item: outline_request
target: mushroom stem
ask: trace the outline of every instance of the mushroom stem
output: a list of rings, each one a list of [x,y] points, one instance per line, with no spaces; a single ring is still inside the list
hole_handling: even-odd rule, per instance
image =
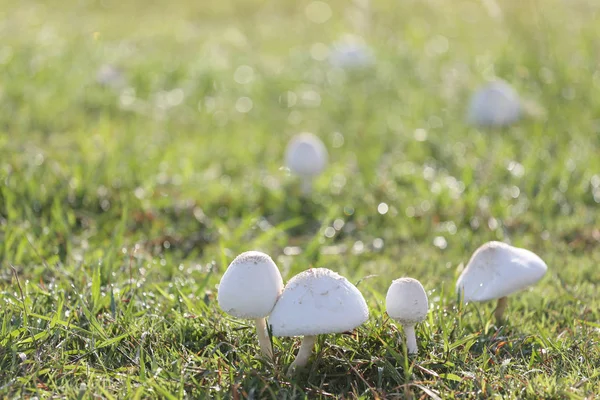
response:
[[[414,325],[404,325],[404,330],[406,337],[406,342],[407,350],[408,354],[416,354],[418,353],[418,349],[415,332]]]
[[[496,319],[497,324],[499,325],[502,323],[503,319],[503,315],[505,310],[507,306],[507,302],[508,298],[505,296],[498,299],[497,304],[497,306],[494,312],[494,315]]]
[[[303,196],[309,196],[312,192],[312,178],[309,176],[303,176],[301,180],[301,191]]]
[[[259,318],[255,320],[255,321],[258,338],[260,348],[264,356],[266,356],[269,360],[273,360],[273,352],[271,342],[269,338],[265,318]]]
[[[295,359],[289,367],[287,375],[289,376],[293,375],[297,369],[306,366],[311,355],[316,340],[316,336],[304,336],[299,350]]]

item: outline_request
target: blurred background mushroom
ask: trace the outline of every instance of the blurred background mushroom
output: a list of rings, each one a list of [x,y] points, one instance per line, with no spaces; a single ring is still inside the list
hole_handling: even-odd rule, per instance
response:
[[[327,150],[323,142],[315,135],[311,133],[301,133],[292,138],[287,147],[285,155],[285,159],[287,166],[291,172],[300,177],[301,181],[301,190],[303,195],[307,196],[312,193],[313,179],[323,172],[327,164],[328,156]]]
[[[478,89],[473,95],[470,101],[468,113],[468,119],[471,124],[484,127],[504,127],[515,123],[521,118],[522,112],[522,107],[520,98],[516,90],[505,81],[497,79],[491,82]]]

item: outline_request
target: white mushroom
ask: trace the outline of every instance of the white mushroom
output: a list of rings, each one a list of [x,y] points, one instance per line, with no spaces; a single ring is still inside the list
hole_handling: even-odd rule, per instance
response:
[[[479,89],[473,96],[470,102],[468,114],[468,119],[470,123],[480,126],[499,127],[511,125],[520,119],[522,112],[521,102],[518,93],[506,82],[502,80],[496,80]]]
[[[418,280],[411,278],[402,278],[394,280],[388,290],[386,297],[386,307],[388,315],[393,319],[403,325],[404,330],[406,337],[407,352],[410,354],[418,354],[418,349],[414,327],[417,323],[421,322],[426,318],[428,311],[428,300],[427,295],[422,285]]]
[[[112,65],[108,64],[103,64],[98,70],[96,74],[96,81],[101,85],[117,89],[125,85],[125,79],[122,71],[116,67]]]
[[[265,319],[271,312],[283,289],[283,281],[278,268],[271,258],[266,254],[256,251],[248,251],[237,256],[231,263],[221,279],[218,289],[218,304],[226,313],[239,318],[255,320],[259,343],[262,353],[271,360],[273,355],[271,343],[268,334]]]
[[[351,35],[346,35],[339,41],[335,43],[329,56],[330,63],[335,67],[350,69],[361,69],[366,68],[374,64],[374,56],[372,51],[364,42],[362,38]]]
[[[457,282],[456,289],[465,303],[471,301],[481,302],[498,299],[495,315],[498,325],[502,322],[503,314],[507,304],[507,296],[524,289],[538,282],[546,274],[547,266],[539,256],[528,250],[511,246],[500,242],[493,241],[484,244],[475,251],[466,268],[462,273]]]
[[[368,319],[369,313],[366,302],[359,290],[345,278],[326,268],[313,268],[305,271],[295,276],[288,282],[269,319],[273,335],[278,337],[285,336],[304,336],[302,343],[295,360],[289,367],[288,374],[293,374],[296,369],[307,364],[316,340],[316,335],[349,331],[364,323]]]
[[[285,156],[287,165],[291,172],[299,176],[302,180],[302,191],[304,195],[309,195],[312,190],[312,179],[323,171],[327,163],[328,154],[325,146],[321,140],[316,136],[310,133],[301,133],[292,138],[287,147]]]

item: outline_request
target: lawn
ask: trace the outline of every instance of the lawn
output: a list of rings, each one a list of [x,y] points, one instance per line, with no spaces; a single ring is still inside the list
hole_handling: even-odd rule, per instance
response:
[[[432,0],[312,1],[207,0],[172,3],[153,1],[0,1],[0,398],[331,398],[444,398],[592,399],[600,390],[600,5],[595,0]],[[321,336],[308,368],[291,379],[284,373],[298,349],[300,338],[273,338],[275,364],[261,358],[252,322],[230,318],[217,305],[217,284],[236,254],[253,249],[271,254],[285,280],[310,267],[327,267],[347,277],[363,294],[372,312],[367,323],[351,333]],[[492,239],[533,250],[547,262],[548,274],[534,287],[510,298],[504,325],[495,324],[493,303],[460,304],[454,282],[475,249]],[[471,92],[494,76],[512,84],[527,103],[528,117],[507,129],[481,129],[467,125],[465,116]],[[392,280],[404,276],[420,279],[428,294],[430,310],[426,321],[416,327],[420,354],[407,357],[402,328],[385,314],[385,294]],[[329,149],[329,164],[308,199],[301,198],[299,181],[284,168],[284,149],[292,135],[305,131],[316,133]],[[346,33],[360,35],[372,50],[376,63],[368,68],[340,69],[327,62],[328,49]],[[117,68],[103,85],[96,76],[103,65]]]

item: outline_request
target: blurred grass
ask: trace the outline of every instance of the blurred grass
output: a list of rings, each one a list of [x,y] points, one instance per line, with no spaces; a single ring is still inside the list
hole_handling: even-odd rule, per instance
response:
[[[307,2],[222,1],[180,3],[177,7],[160,2],[1,2],[0,7],[0,207],[0,316],[0,391],[4,396],[140,398],[265,397],[393,396],[540,398],[584,398],[600,392],[598,265],[600,261],[600,150],[598,28],[600,6],[591,1],[502,1],[482,1],[373,1],[367,26],[359,18],[361,5],[331,0],[332,18],[321,25],[310,22],[306,15]],[[276,367],[259,361],[252,327],[223,315],[215,301],[216,285],[231,258],[247,249],[260,249],[274,256],[286,280],[312,265],[332,268],[356,282],[370,275],[358,285],[373,309],[371,320],[354,335],[327,336],[306,374],[290,382],[280,370],[291,361],[298,341],[275,340],[279,358]],[[533,289],[511,298],[508,325],[497,330],[490,322],[491,304],[458,307],[454,293],[454,280],[472,252],[486,240],[504,240],[539,253],[549,265],[549,275]],[[506,130],[479,130],[465,125],[465,110],[471,91],[495,75],[507,80],[542,113]],[[427,323],[418,328],[422,355],[412,361],[404,357],[400,331],[385,317],[383,299],[390,281],[406,274],[421,280],[429,293],[432,310]],[[282,167],[283,148],[291,136],[299,131],[315,131],[329,148],[331,165],[318,180],[312,202],[299,200],[297,183]],[[361,35],[376,54],[376,66],[362,71],[342,71],[311,57],[349,31]],[[108,63],[124,73],[121,87],[101,86],[96,71]],[[241,96],[251,99],[252,109],[245,114],[235,109]],[[333,237],[324,236],[328,226],[338,226]],[[384,216],[377,211],[382,202],[389,206]]]

